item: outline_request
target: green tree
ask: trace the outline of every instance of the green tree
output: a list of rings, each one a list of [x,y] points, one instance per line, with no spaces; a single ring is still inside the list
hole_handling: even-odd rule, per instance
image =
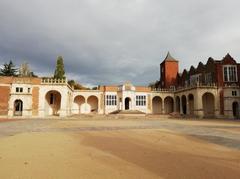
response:
[[[64,68],[63,57],[62,56],[58,56],[57,59],[56,66],[54,74],[54,78],[62,79],[65,78],[65,72]]]
[[[18,71],[16,67],[15,69],[15,66],[11,60],[9,61],[11,62],[7,63],[4,64],[2,69],[0,69],[0,74],[3,76],[16,76],[17,75],[17,71]]]

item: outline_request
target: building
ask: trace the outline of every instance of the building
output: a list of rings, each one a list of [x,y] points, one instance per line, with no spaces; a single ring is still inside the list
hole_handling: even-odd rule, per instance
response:
[[[185,70],[180,75],[179,71],[178,60],[174,59],[169,52],[160,66],[160,81],[155,88],[140,86],[135,86],[129,82],[121,85],[109,86],[100,86],[95,90],[75,90],[68,84],[66,79],[43,78],[29,77],[0,77],[0,116],[6,116],[11,117],[15,116],[34,117],[61,116],[69,116],[75,114],[87,114],[91,113],[102,114],[113,114],[122,111],[137,111],[147,114],[163,114],[178,113],[191,116],[208,117],[239,118],[240,90],[239,86],[240,72],[240,65],[228,54],[221,60],[215,60],[210,57],[206,65],[200,62],[197,68],[191,67],[189,71]]]

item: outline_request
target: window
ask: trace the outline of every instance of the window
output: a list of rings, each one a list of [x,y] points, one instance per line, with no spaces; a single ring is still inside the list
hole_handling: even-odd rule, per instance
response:
[[[106,95],[106,105],[109,106],[116,106],[117,104],[117,96],[115,95]]]
[[[28,93],[30,93],[30,88],[28,88]]]
[[[232,91],[232,96],[237,96],[237,91]]]
[[[224,81],[227,82],[237,82],[237,73],[236,66],[230,65],[226,66],[224,66],[224,71],[223,69],[224,73]]]
[[[212,73],[206,73],[205,76],[205,83],[207,84],[212,83]]]
[[[16,87],[16,92],[19,93],[19,92],[22,93],[23,92],[23,88],[21,87]]]
[[[199,83],[200,82],[201,74],[198,74],[190,76],[190,85],[195,85]]]
[[[146,106],[146,96],[144,95],[138,95],[140,96],[136,96],[136,106]]]

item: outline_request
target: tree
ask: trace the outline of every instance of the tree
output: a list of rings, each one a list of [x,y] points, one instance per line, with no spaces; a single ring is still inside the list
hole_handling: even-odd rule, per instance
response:
[[[65,72],[64,68],[63,57],[62,56],[58,56],[57,59],[56,66],[54,74],[54,78],[63,79],[65,78]]]
[[[38,76],[33,73],[35,72],[32,72],[28,64],[29,63],[24,63],[20,65],[19,72],[18,76],[23,77],[36,77]]]
[[[27,63],[23,63],[23,65],[22,63],[19,69],[19,76],[22,77],[30,77],[32,75],[28,64]]]
[[[85,87],[82,85],[78,83],[73,80],[69,80],[68,83],[68,84],[76,90],[90,90],[90,88]]]
[[[9,61],[11,62],[7,63],[4,64],[2,69],[0,69],[0,74],[3,76],[16,76],[17,74],[16,75],[17,71],[17,67],[16,69],[15,66],[11,60]]]
[[[157,80],[156,82],[153,82],[148,85],[148,87],[151,87],[149,88],[154,89],[159,88],[160,84],[160,81]]]

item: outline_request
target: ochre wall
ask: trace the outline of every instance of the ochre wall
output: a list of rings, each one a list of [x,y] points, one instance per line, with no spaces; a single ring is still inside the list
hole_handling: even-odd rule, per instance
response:
[[[33,116],[37,116],[38,115],[39,101],[39,87],[33,87],[32,92],[32,114]]]

